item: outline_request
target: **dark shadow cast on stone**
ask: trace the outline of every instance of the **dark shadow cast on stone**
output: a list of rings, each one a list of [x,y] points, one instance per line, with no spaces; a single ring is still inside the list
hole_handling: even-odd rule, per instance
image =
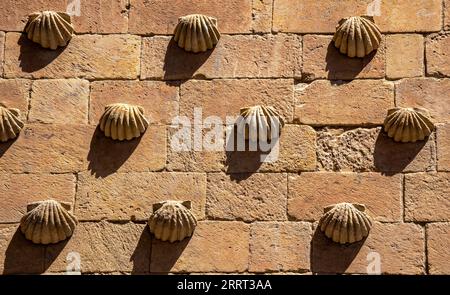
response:
[[[4,155],[15,142],[18,138],[17,136],[17,138],[9,140],[6,142],[0,142],[0,158]],[[20,137],[20,134],[19,135]]]
[[[165,56],[163,69],[164,71],[164,80],[185,80],[197,77],[204,78],[199,75],[195,75],[196,71],[203,65],[213,52],[214,48],[205,52],[197,53],[187,52],[183,49],[179,47],[173,39],[171,39],[168,45]]]
[[[182,254],[189,243],[192,237],[185,238],[183,241],[171,243],[161,241],[152,236],[152,245],[151,260],[150,269],[151,273],[156,273],[163,274],[170,273],[175,265],[179,258]]]
[[[147,224],[142,232],[135,249],[130,259],[133,265],[132,269],[131,274],[146,274],[150,273],[150,258],[152,250],[152,238],[149,230]]]
[[[125,163],[135,150],[139,144],[143,135],[141,137],[128,141],[117,141],[106,137],[101,130],[97,127],[91,140],[89,153],[87,158],[89,163],[88,170],[97,178],[104,178],[114,173]]]
[[[264,157],[268,155],[271,151],[263,151],[258,148],[256,151],[250,150],[249,143],[247,140],[245,143],[245,150],[239,152],[237,145],[237,140],[238,136],[237,129],[235,126],[234,131],[234,140],[228,139],[226,142],[226,157],[225,162],[226,172],[230,177],[231,180],[239,182],[248,178],[254,173],[256,173],[264,162],[263,161]],[[280,140],[277,137],[276,141]]]
[[[377,52],[376,50],[367,56],[363,58],[351,58],[345,55],[340,53],[338,49],[335,47],[332,41],[327,48],[326,63],[326,70],[328,74],[327,78],[330,80],[352,80],[358,76],[366,67],[372,60],[375,56]]]
[[[58,49],[54,50],[42,48],[38,43],[33,42],[27,38],[26,34],[22,34],[17,44],[20,46],[20,53],[19,57],[20,67],[22,71],[28,73],[32,73],[39,70],[44,68],[53,62],[67,47],[58,47]]]
[[[375,143],[374,152],[374,163],[376,170],[382,172],[382,174],[390,176],[403,172],[407,167],[417,156],[428,142],[428,137],[426,140],[413,143],[407,143],[395,142],[391,137],[390,139],[384,131],[380,131]]]
[[[345,273],[361,249],[366,239],[355,243],[342,245],[334,242],[330,239],[326,237],[324,233],[318,228],[316,228],[311,243],[311,269],[313,273],[322,274],[340,274]]]
[[[40,274],[45,272],[44,262],[46,245],[41,245],[33,244],[32,242],[25,239],[24,235],[20,231],[19,226],[15,231],[9,243],[5,252],[4,265],[3,274]]]

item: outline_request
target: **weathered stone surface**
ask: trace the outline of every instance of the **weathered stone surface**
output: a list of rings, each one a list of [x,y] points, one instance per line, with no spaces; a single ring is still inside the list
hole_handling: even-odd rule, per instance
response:
[[[30,122],[66,124],[86,124],[88,120],[89,88],[89,82],[84,80],[70,79],[59,79],[55,80],[38,80],[33,82],[31,96],[31,105],[29,117]]]
[[[4,52],[5,36],[6,36],[4,32],[0,32],[0,48],[2,48],[2,50],[0,50],[0,77],[3,77],[3,72],[4,56]]]
[[[49,246],[46,248],[45,259],[45,267],[48,272],[64,272],[71,261],[70,253],[79,253],[81,261],[81,273],[109,272],[130,272],[134,274],[145,273],[149,272],[149,263],[151,248],[151,239],[149,231],[145,224],[136,224],[132,223],[118,224],[114,224],[103,221],[96,223],[80,223],[75,230],[74,234],[68,242]]]
[[[450,223],[432,223],[427,225],[426,229],[427,231],[427,243],[428,265],[429,273],[432,274],[442,275],[446,275],[450,273],[450,267],[448,263],[450,260],[450,253],[448,250],[448,246],[450,243]]]
[[[88,155],[90,139],[94,130],[91,126],[81,125],[51,125],[34,124],[25,126],[17,140],[0,145],[0,172],[23,173],[60,173],[81,171],[86,165],[86,156]]]
[[[66,11],[66,0],[38,0],[34,1],[20,0],[2,0],[2,8],[0,14],[0,30],[5,31],[22,31],[24,28],[28,19],[28,15],[35,12],[46,10],[62,11]]]
[[[450,173],[441,172],[443,173],[435,173],[431,174],[421,173],[405,175],[405,221],[423,222],[444,221],[450,221],[450,203],[449,199],[450,191]]]
[[[441,124],[437,126],[437,161],[438,171],[450,171],[450,124]]]
[[[44,262],[45,248],[41,245],[36,245],[25,239],[24,235],[20,231],[18,224],[0,224],[0,273],[5,274],[39,274],[44,272]]]
[[[48,174],[12,174],[0,173],[0,189],[2,192],[2,201],[3,205],[0,208],[0,223],[7,223],[19,222],[22,217],[27,211],[27,204],[32,202],[43,201],[49,199],[66,202],[73,203],[75,195],[75,190],[76,180],[74,175],[68,174],[56,174],[52,175]]]
[[[450,45],[450,34],[446,34],[442,35],[434,35],[427,37],[426,42],[426,52],[427,70],[427,74],[432,76],[441,77],[450,77],[450,54],[448,49]]]
[[[221,33],[243,33],[250,32],[252,28],[252,2],[249,0],[232,0],[228,1],[212,0],[206,2],[191,0],[158,0],[154,1],[138,0],[133,0],[130,2],[129,25],[129,32],[140,34],[172,34],[178,22],[178,18],[185,15],[194,14],[203,14],[214,17],[218,19],[218,28]]]
[[[184,125],[174,125],[169,127],[168,146],[168,154],[167,169],[170,171],[197,172],[218,172],[222,170],[224,166],[226,156],[225,149],[225,127],[223,127],[223,133],[219,134],[218,145],[220,145],[220,150],[210,149],[208,145],[203,144],[206,143],[216,144],[215,137],[216,137],[215,128],[208,128],[207,126],[203,125],[192,126],[190,133],[188,136],[190,142],[182,141],[184,138]],[[195,143],[194,138],[196,132],[194,128],[201,128],[201,133],[202,137],[198,144]],[[180,150],[182,145],[186,145],[185,150]],[[212,136],[209,135],[210,132]]]
[[[26,36],[16,33],[7,33],[6,38],[4,71],[7,78],[20,77],[43,78],[69,78],[104,79],[108,78],[125,79],[130,79],[137,78],[139,73],[140,63],[139,59],[140,55],[141,38],[137,36],[125,35],[83,35],[75,36],[70,42],[67,47],[52,51],[42,48],[37,44],[27,39]]]
[[[31,81],[27,80],[20,79],[8,80],[4,79],[0,79],[0,102],[2,102],[9,108],[16,108],[20,110],[21,114],[21,118],[25,123],[27,116],[28,110],[29,94],[29,90],[31,86]]]
[[[209,272],[221,272],[226,273],[239,272],[243,272],[247,270],[249,258],[249,225],[239,222],[209,222],[205,221],[198,224],[191,239],[183,241],[179,243],[170,243],[164,242],[154,239],[152,241],[152,248],[150,270],[152,272],[166,272],[183,273],[200,272],[204,273]]]
[[[389,79],[399,79],[409,77],[419,77],[424,75],[424,39],[422,35],[416,34],[397,34],[387,36],[386,49],[387,49],[386,56],[386,74]]]
[[[445,16],[444,25],[444,30],[450,30],[450,0],[444,0],[444,12]]]
[[[414,78],[410,79],[402,79],[396,87],[396,101],[398,106],[405,107],[423,107],[430,111],[432,118],[435,123],[443,123],[450,122],[450,97],[448,94],[450,91],[450,79],[444,79],[440,80],[432,78]]]
[[[271,272],[280,272],[306,270],[310,270],[310,246],[312,234],[311,224],[303,222],[258,222],[251,225],[250,238],[250,256],[249,271],[262,273]]]
[[[295,88],[295,108],[294,121],[309,125],[377,125],[382,124],[386,115],[388,109],[394,106],[394,92],[393,84],[379,80],[356,80],[345,83],[341,81],[316,80],[310,84],[297,84]]]
[[[146,131],[141,137],[128,141],[116,141],[106,137],[98,127],[93,131],[90,140],[90,149],[87,158],[88,163],[87,167],[90,172],[97,177],[106,177],[114,173],[131,172],[139,172],[158,171],[163,169],[166,164],[166,131],[165,126],[149,126]]]
[[[273,0],[252,0],[253,10],[252,14],[253,22],[253,31],[258,32],[271,33],[272,22],[273,4]]]
[[[286,79],[264,80],[254,79],[246,79],[234,80],[222,79],[224,80],[202,81],[189,81],[181,85],[180,111],[180,115],[187,116],[192,120],[194,112],[194,108],[201,108],[204,119],[210,116],[219,116],[225,124],[226,115],[235,117],[239,116],[239,110],[244,107],[261,104],[272,106],[286,119],[286,123],[292,121],[293,87],[293,81]],[[236,121],[231,120],[231,125]]]
[[[79,15],[73,15],[72,18],[73,25],[77,33],[126,33],[128,28],[128,15],[127,6],[129,1],[125,0],[90,0],[88,1],[79,1],[80,5],[80,11]],[[68,1],[68,4],[77,2],[72,0],[73,1]]]
[[[239,151],[227,152],[224,169],[228,173],[241,173],[264,172],[287,172],[314,171],[316,168],[316,133],[312,127],[303,125],[289,125],[284,126],[282,133],[278,142],[279,146],[279,152],[273,152],[273,161],[263,162],[263,156],[268,154],[267,152]],[[272,151],[276,149],[275,146]]]
[[[367,213],[376,220],[384,222],[400,221],[402,217],[401,199],[402,191],[402,180],[400,175],[390,176],[386,176],[376,173],[366,173],[362,174],[352,173],[331,173],[327,172],[315,173],[306,172],[299,175],[289,175],[288,181],[289,185],[288,198],[288,215],[296,219],[308,221],[319,220],[323,213],[323,208],[329,205],[345,202],[354,202],[366,205]]]
[[[169,37],[159,36],[144,38],[143,47],[141,77],[145,79],[156,79],[173,80],[188,79],[192,77],[217,78],[230,78],[301,77],[302,49],[301,36],[280,34],[278,35],[223,35],[214,49],[203,53],[193,54],[182,49]]]
[[[182,126],[178,128],[174,127],[169,129],[169,148],[167,170],[172,171],[199,172],[215,172],[224,171],[228,173],[278,172],[295,171],[312,171],[316,169],[316,151],[315,147],[316,137],[315,131],[311,127],[307,126],[293,125],[289,124],[284,126],[279,142],[279,154],[273,153],[275,157],[273,161],[263,162],[268,152],[242,151],[237,151],[236,144],[233,150],[231,144],[231,138],[228,143],[230,151],[225,151],[225,126],[223,126],[223,132],[220,137],[220,150],[209,150],[207,145],[203,145],[201,150],[194,151],[194,128],[192,128],[190,139],[190,151],[177,151]],[[217,134],[210,128],[203,127],[203,142],[210,142],[208,133]]]
[[[284,32],[307,33],[334,33],[336,25],[340,19],[350,16],[368,14],[375,15],[375,22],[383,32],[420,32],[439,31],[441,28],[442,14],[442,4],[440,0],[411,0],[383,1],[378,9],[377,5],[377,1],[371,0],[342,1],[338,0],[327,0],[323,1],[309,0],[276,0],[274,3],[273,22],[273,30]]]
[[[287,219],[286,212],[287,181],[287,177],[285,173],[246,174],[234,174],[228,175],[221,173],[210,173],[207,178],[206,207],[206,213],[208,217],[212,219],[229,220],[257,221],[272,220],[282,221]]]
[[[169,124],[178,113],[178,91],[177,87],[162,82],[150,81],[100,81],[91,83],[90,118],[90,124],[98,124],[101,117],[104,112],[106,105],[114,103],[128,103],[142,106],[145,110],[145,115],[151,124],[158,123],[165,124]]]
[[[356,172],[375,171],[385,172],[387,174],[393,174],[401,172],[416,172],[433,170],[435,165],[436,151],[435,144],[433,135],[429,140],[413,143],[404,143],[400,144],[395,142],[390,138],[380,128],[366,129],[362,128],[352,129],[334,129],[326,128],[318,132],[317,141],[317,153],[319,165],[319,169],[330,171],[352,171]]]
[[[99,220],[103,219],[114,220],[147,220],[152,210],[152,204],[166,200],[178,200],[183,201],[188,200],[192,201],[192,209],[198,220],[204,218],[206,191],[206,175],[199,173],[129,173],[118,173],[105,178],[97,178],[87,173],[80,173],[78,179],[77,202],[75,211],[79,220]]]
[[[382,42],[378,50],[363,58],[349,58],[345,55],[341,54],[332,41],[333,37],[324,35],[306,35],[303,39],[303,77],[307,80],[311,81],[317,79],[326,78],[332,80],[352,80],[356,78],[383,78],[385,75],[385,41]]]
[[[396,223],[392,224],[375,222],[366,240],[349,245],[341,245],[333,242],[317,229],[314,235],[311,246],[311,269],[313,273],[358,273],[362,274],[373,273],[376,269],[377,258],[379,258],[380,266],[380,272],[383,274],[424,274],[425,255],[423,251],[425,242],[423,228],[418,225],[410,223]]]

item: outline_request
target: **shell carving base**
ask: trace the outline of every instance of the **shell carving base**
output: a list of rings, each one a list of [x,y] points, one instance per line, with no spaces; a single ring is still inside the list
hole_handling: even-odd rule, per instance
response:
[[[356,57],[362,58],[368,55],[379,47],[382,39],[382,34],[371,16],[356,16],[343,19],[339,22],[333,40],[335,47],[339,49],[341,53],[346,55],[351,58]]]
[[[176,201],[163,201],[165,202],[158,203],[153,206],[153,213],[149,219],[148,223],[150,231],[159,240],[172,242],[181,241],[187,237],[191,236],[197,224],[196,218],[190,210],[191,206],[191,202],[189,201],[182,202]]]
[[[42,12],[34,13],[30,15],[25,29],[28,39],[40,44],[44,48],[55,50],[60,46],[66,46],[73,36],[74,30],[72,26],[70,17],[67,13],[50,11],[44,11]]]
[[[365,206],[360,204],[341,203],[339,204],[329,206],[324,209],[324,214],[319,222],[319,228],[326,236],[334,241],[334,242],[342,244],[358,242],[367,237],[372,226],[372,222],[369,216],[365,212]]]
[[[100,130],[104,132],[105,136],[119,141],[128,140],[139,137],[145,132],[149,124],[147,120],[144,116],[144,108],[138,106],[122,103],[115,103],[117,104],[112,104],[105,107],[105,111],[100,120]]]
[[[174,40],[178,45],[186,51],[195,53],[208,51],[208,49],[212,49],[218,42],[220,38],[220,34],[217,28],[217,19],[207,16],[199,14],[193,14],[181,17],[180,17],[174,33]]]
[[[70,211],[70,204],[66,203],[62,203],[52,200],[47,200],[28,204],[27,209],[27,213],[21,218],[20,227],[21,231],[25,236],[25,238],[36,244],[52,244],[57,243],[71,237],[77,224],[77,220]]]
[[[4,104],[0,103],[0,114],[1,118],[0,127],[0,141],[3,142],[13,139],[17,137],[24,126],[24,124],[20,118],[20,110],[12,108],[7,108]]]
[[[415,142],[419,140],[423,140],[431,134],[434,129],[434,125],[427,110],[422,108],[394,108],[389,110],[386,118],[384,122],[384,130],[388,136],[394,139],[394,141],[406,143],[407,142]]]
[[[277,137],[281,134],[281,130],[285,124],[283,118],[273,107],[267,106],[261,106],[257,106],[242,108],[240,111],[240,116],[237,122],[237,128],[238,134],[244,135],[246,140],[249,140],[255,142],[260,139],[266,141]],[[273,131],[276,134],[272,134]]]

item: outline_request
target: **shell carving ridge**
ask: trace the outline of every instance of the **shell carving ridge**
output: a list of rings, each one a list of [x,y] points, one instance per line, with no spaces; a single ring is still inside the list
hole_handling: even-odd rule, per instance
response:
[[[0,127],[0,141],[3,142],[13,139],[17,137],[24,126],[24,124],[20,118],[20,110],[12,108],[7,108],[4,104],[0,103],[0,114],[1,118]]]
[[[115,104],[111,104],[105,107],[105,111],[100,120],[99,129],[104,132],[105,136],[119,141],[128,140],[139,137],[145,132],[149,124],[144,115],[144,107],[121,103],[117,103]]]
[[[165,202],[158,203],[153,206],[153,213],[150,217],[148,223],[150,231],[159,240],[173,242],[180,241],[192,235],[197,224],[196,218],[190,210],[191,206],[191,202],[189,201],[182,202],[176,201],[163,201]]]
[[[367,237],[372,226],[372,222],[369,216],[365,212],[365,206],[360,204],[341,203],[339,204],[329,206],[324,209],[324,214],[319,222],[319,229],[329,238],[334,242],[342,244],[358,242]]]
[[[39,43],[44,48],[55,50],[60,46],[66,46],[73,36],[74,30],[72,26],[70,17],[67,13],[50,11],[42,11],[44,12],[39,12],[29,15],[28,21],[25,27],[25,32],[28,38],[34,42]]]
[[[240,111],[240,116],[237,122],[237,130],[238,134],[244,135],[246,140],[256,142],[259,140],[269,140],[277,138],[281,134],[281,130],[285,124],[284,119],[273,107],[257,105],[257,106],[242,108]]]
[[[415,142],[419,140],[423,140],[431,134],[434,129],[434,125],[427,110],[422,108],[394,108],[389,110],[386,118],[384,122],[384,130],[388,136],[392,138],[397,142]]]
[[[174,40],[178,45],[186,51],[195,53],[208,51],[208,49],[212,49],[218,42],[220,38],[220,34],[217,27],[217,19],[215,18],[199,14],[193,14],[185,16],[179,18],[174,34]]]
[[[21,231],[25,236],[25,238],[36,244],[52,244],[57,243],[71,237],[77,224],[77,220],[73,214],[69,210],[71,205],[67,203],[62,203],[52,200],[47,200],[28,204],[27,209],[27,213],[21,218],[20,227]]]
[[[336,28],[336,32],[333,38],[334,46],[339,49],[341,53],[346,55],[351,58],[356,57],[362,58],[368,55],[373,51],[379,48],[382,38],[382,34],[371,16],[357,16],[346,18],[341,20]]]

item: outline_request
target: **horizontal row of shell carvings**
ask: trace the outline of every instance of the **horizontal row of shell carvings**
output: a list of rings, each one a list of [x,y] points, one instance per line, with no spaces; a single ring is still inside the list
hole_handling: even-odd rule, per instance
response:
[[[71,237],[78,222],[76,218],[71,212],[70,204],[66,203],[58,202],[54,200],[47,200],[31,203],[27,207],[27,212],[22,218],[20,224],[20,228],[26,239],[38,244],[54,244],[65,240]],[[319,222],[319,228],[325,235],[333,241],[341,244],[352,243],[360,241],[367,237],[372,226],[372,220],[365,212],[365,206],[361,204],[340,203],[326,207],[323,215]],[[180,201],[168,200],[153,205],[153,211],[148,220],[148,228],[153,235],[159,240],[173,243],[184,240],[186,238],[191,237],[197,224],[197,220],[195,216],[191,211],[191,201]]]

